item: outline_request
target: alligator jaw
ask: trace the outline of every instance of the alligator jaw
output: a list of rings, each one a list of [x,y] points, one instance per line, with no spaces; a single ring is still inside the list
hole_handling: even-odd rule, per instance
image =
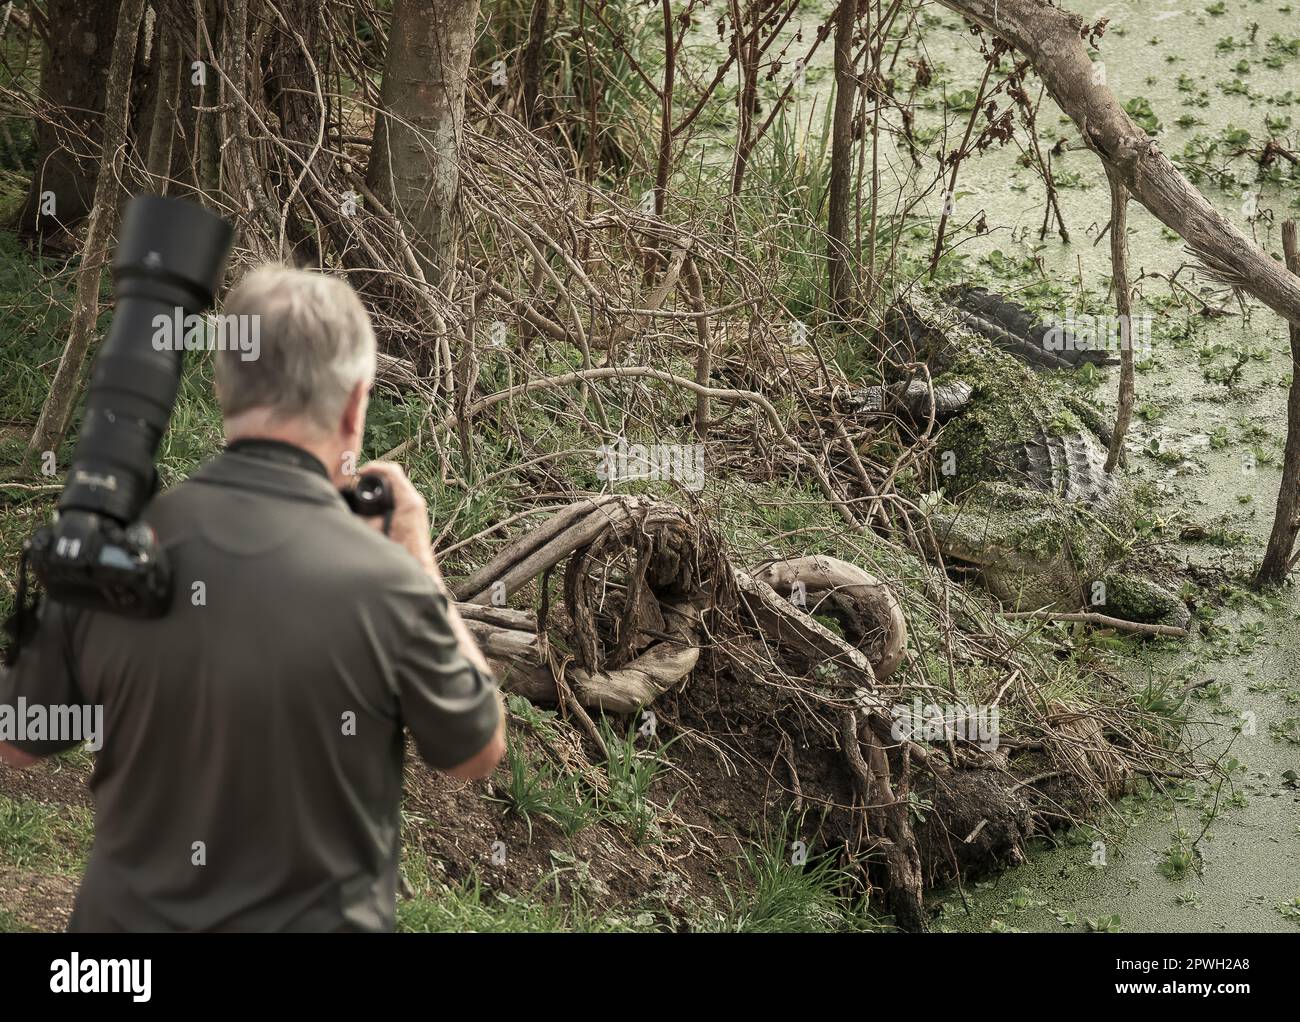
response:
[[[1005,603],[1021,609],[1058,608],[1076,609],[1084,594],[1079,565],[1075,563],[1073,530],[1081,524],[1062,497],[1003,484],[982,484],[978,493],[959,506],[946,505],[931,512],[930,524],[944,558],[977,569],[986,588]]]

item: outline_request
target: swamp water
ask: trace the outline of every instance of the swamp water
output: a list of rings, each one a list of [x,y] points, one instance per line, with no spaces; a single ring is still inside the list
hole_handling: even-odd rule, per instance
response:
[[[1016,930],[1296,931],[1300,918],[1300,791],[1283,774],[1300,770],[1300,593],[1294,586],[1269,602],[1226,596],[1216,609],[1216,637],[1190,640],[1119,666],[1124,679],[1138,688],[1174,675],[1177,685],[1199,686],[1187,705],[1199,759],[1240,762],[1228,783],[1193,783],[1152,797],[1124,799],[1092,829],[1082,827],[995,880],[946,893],[936,929]],[[1252,302],[1245,320],[1230,295],[1222,297],[1233,315],[1200,321],[1185,340],[1176,337],[1189,314],[1175,310],[1156,324],[1151,357],[1137,374],[1134,421],[1126,445],[1130,479],[1158,493],[1156,534],[1182,562],[1236,575],[1257,566],[1270,528],[1279,480],[1290,362],[1285,325],[1275,313]],[[1221,144],[1204,162],[1217,176],[1198,185],[1219,209],[1272,253],[1280,254],[1279,222],[1300,215],[1300,191],[1292,184],[1260,184],[1250,156],[1230,156],[1243,128],[1257,150],[1270,136],[1295,139],[1300,110],[1300,11],[1295,0],[1089,4],[1068,3],[1087,19],[1110,18],[1099,52],[1107,83],[1124,102],[1145,99],[1160,125],[1155,134],[1164,152],[1178,155],[1199,136]],[[988,233],[962,237],[961,252],[1008,293],[1033,281],[1022,268],[1033,260],[1042,274],[1066,286],[1104,294],[1109,284],[1109,195],[1102,167],[1046,98],[1038,116],[1043,150],[1065,137],[1066,149],[1052,160],[1070,245],[1051,233],[1040,242],[1045,190],[1036,171],[1019,165],[1017,143],[968,158],[957,179],[953,225],[985,217]],[[977,88],[982,67],[976,41],[953,13],[934,4],[925,8],[916,49],[936,71],[923,102]],[[1149,309],[1142,296],[1167,299],[1172,287],[1150,273],[1173,274],[1189,259],[1181,241],[1134,201],[1128,210],[1130,277],[1137,282],[1134,315]],[[919,172],[890,140],[881,144],[881,208],[886,211],[934,173],[933,159]],[[829,73],[818,75],[804,103],[829,101]],[[957,146],[966,114],[949,119],[944,152]],[[1098,390],[1113,408],[1118,372],[1110,370]],[[1181,530],[1195,524],[1212,540],[1180,543]],[[933,192],[916,210],[936,218],[943,198]],[[829,68],[829,40],[811,66]],[[1195,290],[1203,283],[1184,270],[1177,280]],[[910,75],[900,59],[895,74],[910,84]],[[815,23],[806,18],[803,37],[811,40]],[[1140,101],[1129,112],[1147,114]]]

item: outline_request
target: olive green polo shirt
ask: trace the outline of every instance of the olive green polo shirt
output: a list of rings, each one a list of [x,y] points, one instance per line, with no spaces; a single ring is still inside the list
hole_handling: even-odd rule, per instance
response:
[[[145,515],[167,549],[174,573],[174,602],[166,617],[144,621],[44,604],[41,627],[12,670],[0,678],[0,704],[103,705],[103,734],[91,784],[96,806],[96,838],[69,928],[75,931],[380,931],[394,928],[404,726],[410,729],[422,758],[437,769],[460,764],[486,747],[499,723],[495,686],[463,657],[446,620],[446,600],[408,552],[352,515],[325,476],[309,469],[227,451],[150,506]],[[75,742],[13,742],[30,753],[50,754]]]

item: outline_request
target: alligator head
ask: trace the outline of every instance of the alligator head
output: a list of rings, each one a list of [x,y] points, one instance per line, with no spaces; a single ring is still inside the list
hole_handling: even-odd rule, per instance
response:
[[[980,482],[965,497],[960,505],[946,504],[931,514],[931,526],[945,560],[959,562],[977,570],[985,587],[1005,603],[1023,609],[1077,610],[1087,602],[1090,584],[1102,575],[1108,563],[1122,555],[1123,541],[1091,509],[1056,494],[1003,482]]]

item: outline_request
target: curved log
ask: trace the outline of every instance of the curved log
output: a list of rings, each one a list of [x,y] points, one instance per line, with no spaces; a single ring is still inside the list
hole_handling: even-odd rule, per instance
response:
[[[556,563],[573,550],[565,550],[565,541],[556,542],[563,535],[570,535],[574,529],[605,504],[628,499],[617,495],[604,495],[580,500],[560,509],[539,526],[508,545],[467,578],[452,587],[457,600],[479,603],[485,602],[492,583],[539,551],[552,547],[541,560],[545,562],[554,551],[555,559],[543,564],[539,571]]]
[[[874,670],[866,655],[795,606],[766,583],[739,569],[732,569],[743,604],[766,639],[779,648],[784,648],[838,668],[849,675],[865,691],[869,691],[875,684]]]
[[[606,671],[590,672],[577,668],[571,669],[571,686],[582,705],[597,707],[606,712],[629,713],[639,710],[687,678],[699,660],[700,647],[690,640],[695,635],[699,622],[698,612],[691,607],[665,607],[665,617],[669,633],[680,637],[656,642],[623,667]]]
[[[799,582],[805,587],[806,614],[831,616],[840,623],[850,643],[867,655],[878,681],[889,677],[903,660],[907,641],[907,627],[901,606],[893,590],[874,576],[854,564],[826,555],[812,555],[772,562],[754,570],[751,574],[788,599]]]
[[[528,582],[600,536],[612,522],[629,517],[631,504],[609,504],[592,510],[580,517],[549,541],[511,563],[505,571],[493,578],[490,584],[479,592],[472,595],[466,594],[468,602],[487,604],[495,591],[507,598]]]
[[[899,603],[889,586],[851,563],[821,555],[771,562],[752,575],[729,564],[710,534],[700,531],[688,511],[667,503],[642,497],[607,495],[570,504],[531,532],[512,543],[455,588],[462,617],[502,680],[502,687],[535,701],[554,702],[557,696],[545,644],[533,612],[488,605],[493,592],[508,594],[568,558],[564,596],[578,662],[567,667],[566,678],[580,704],[618,713],[634,712],[687,678],[701,656],[701,608],[716,601],[741,605],[768,642],[841,669],[851,678],[874,723],[888,727],[890,710],[874,693],[876,682],[896,670],[904,655],[908,630]],[[621,610],[602,610],[599,625],[593,609],[611,585],[625,603]],[[810,616],[818,611],[839,619],[849,642]],[[810,597],[807,608],[794,607],[788,596],[801,581]],[[628,570],[622,582],[606,574],[621,556]],[[591,586],[602,596],[593,601]]]
[[[589,671],[574,667],[567,671],[570,689],[581,705],[611,713],[635,713],[687,678],[700,657],[700,648],[692,640],[699,622],[699,612],[693,606],[683,605],[664,608],[669,637],[655,643],[621,668],[605,671]],[[466,618],[466,625],[483,649],[503,689],[540,704],[557,703],[559,698],[549,665],[539,662],[541,653],[537,635]]]

